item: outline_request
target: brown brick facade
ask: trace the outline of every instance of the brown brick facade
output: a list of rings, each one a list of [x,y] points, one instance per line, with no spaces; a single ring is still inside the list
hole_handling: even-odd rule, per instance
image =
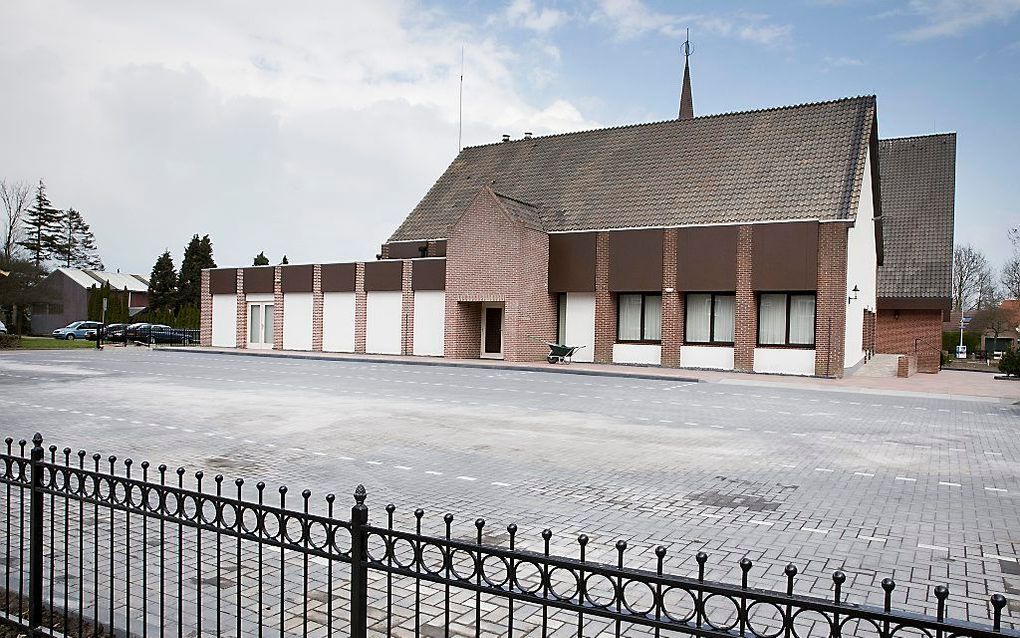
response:
[[[282,269],[279,265],[274,268],[274,289],[273,293],[274,297],[273,318],[273,350],[283,350],[284,306],[284,294],[282,288]]]
[[[677,288],[677,266],[678,232],[675,228],[663,232],[662,252],[663,256],[662,289],[661,361],[661,365],[665,367],[675,367],[679,365],[680,359],[680,348],[682,344],[682,303],[681,296]]]
[[[312,319],[312,351],[322,351],[323,337],[323,296],[321,282],[321,265],[315,264],[313,271],[313,296]]]
[[[243,285],[244,281],[244,269],[238,268],[236,271],[237,282],[236,287],[237,303],[236,312],[236,342],[238,348],[247,349],[247,324],[248,318],[246,298]]]
[[[365,290],[365,264],[360,262],[356,264],[355,287],[355,353],[366,353],[367,319],[367,294]]]
[[[613,356],[613,346],[616,340],[617,322],[617,312],[616,297],[609,289],[609,232],[598,232],[596,240],[595,303],[595,329],[594,360],[598,363],[611,363]]]
[[[734,331],[734,370],[752,373],[754,361],[754,350],[757,340],[757,300],[752,284],[753,225],[743,225],[738,228],[736,255],[735,320]]]
[[[207,347],[212,345],[212,321],[213,317],[212,302],[212,296],[210,290],[210,272],[204,269],[201,274],[200,313],[200,345]]]
[[[414,308],[414,294],[412,284],[413,262],[406,258],[402,263],[401,289],[402,293],[402,314],[401,353],[406,355],[413,354]]]
[[[943,317],[941,310],[896,310],[880,309],[877,315],[876,340],[876,351],[880,353],[917,355],[917,371],[925,373],[938,373],[941,355],[942,321]]]
[[[818,253],[815,344],[816,348],[815,367],[816,376],[834,377],[839,378],[843,377],[847,302],[847,288],[846,283],[848,226],[841,223],[819,224],[818,233]]]
[[[481,349],[482,302],[502,303],[504,309],[503,358],[508,361],[531,361],[544,359],[548,351],[546,346],[535,340],[551,340],[555,338],[557,316],[555,297],[548,292],[548,235],[525,225],[521,220],[514,219],[493,192],[484,188],[464,213],[451,232],[447,245],[445,354],[451,357],[478,357]]]

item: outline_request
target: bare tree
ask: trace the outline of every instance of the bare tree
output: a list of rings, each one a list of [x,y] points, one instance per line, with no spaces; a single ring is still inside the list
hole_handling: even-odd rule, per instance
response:
[[[971,309],[988,305],[989,298],[994,292],[995,287],[988,262],[984,254],[969,244],[955,246],[954,252],[952,289],[954,308],[958,310]]]
[[[30,185],[22,181],[10,182],[0,179],[0,203],[3,207],[3,218],[2,235],[0,235],[0,256],[5,264],[10,262],[18,246],[24,214],[29,206],[31,191]]]
[[[1020,227],[1009,230],[1009,236],[1013,246],[1013,255],[1007,260],[1002,269],[1000,280],[1006,291],[1008,297],[1012,299],[1020,299]]]

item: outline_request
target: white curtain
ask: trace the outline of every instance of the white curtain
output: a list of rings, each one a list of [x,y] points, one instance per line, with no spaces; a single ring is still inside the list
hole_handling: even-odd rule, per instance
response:
[[[711,313],[711,295],[705,294],[689,294],[686,298],[686,322],[685,341],[689,343],[706,343],[710,341]]]
[[[734,342],[735,310],[735,296],[728,296],[716,295],[715,300],[714,315],[713,319],[714,323],[714,342]]]
[[[655,341],[661,340],[661,310],[662,300],[660,295],[648,295],[644,297],[645,306],[644,311],[644,340]]]
[[[618,313],[619,311],[618,326],[618,341],[639,341],[641,338],[641,317],[642,295],[638,294],[621,294],[619,298]]]
[[[790,331],[789,340],[790,344],[805,345],[813,345],[815,340],[814,328],[815,318],[815,295],[792,295],[790,301]]]
[[[786,294],[761,294],[759,308],[759,331],[758,340],[761,345],[782,345],[786,343]]]
[[[557,342],[560,344],[566,344],[566,294],[558,294],[558,323]]]

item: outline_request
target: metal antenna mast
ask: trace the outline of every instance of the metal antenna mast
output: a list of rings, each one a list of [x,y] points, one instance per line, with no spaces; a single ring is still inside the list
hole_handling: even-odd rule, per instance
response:
[[[461,71],[459,81],[458,128],[458,155],[462,148],[462,138],[463,116],[463,92],[464,70],[464,48],[462,44],[461,57]]]

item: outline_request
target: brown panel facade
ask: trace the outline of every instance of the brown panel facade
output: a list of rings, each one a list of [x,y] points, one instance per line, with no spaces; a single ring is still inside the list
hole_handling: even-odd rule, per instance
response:
[[[314,276],[314,265],[289,265],[281,267],[281,287],[283,293],[306,292],[313,292]]]
[[[243,288],[244,293],[274,293],[274,285],[275,267],[269,266],[263,267],[251,267],[243,269]]]
[[[365,263],[365,291],[400,291],[402,287],[402,262],[397,260],[384,260]]]
[[[905,297],[877,297],[877,308],[880,310],[938,310],[942,311],[947,321],[951,310],[951,298],[945,297],[941,298],[935,297],[915,297],[911,298]]]
[[[677,255],[677,289],[687,292],[727,292],[736,290],[737,246],[738,226],[716,226],[712,227],[682,228],[678,230]]]
[[[422,249],[426,248],[426,241],[409,241],[407,242],[395,242],[387,244],[386,259],[409,259],[422,257]]]
[[[322,292],[354,292],[356,288],[356,273],[357,267],[355,263],[337,263],[333,264],[325,264],[321,265],[321,286]]]
[[[818,256],[818,222],[795,222],[791,223],[757,224],[753,226],[753,261],[752,286],[755,291],[786,291],[815,290],[817,286]]]
[[[662,252],[663,234],[662,230],[634,230],[609,232],[609,290],[613,292],[648,292],[661,290],[662,280]]]
[[[237,269],[214,269],[209,272],[209,290],[210,294],[236,294],[237,290]]]
[[[425,259],[412,262],[412,290],[445,290],[446,270],[446,259]]]
[[[550,292],[593,292],[595,288],[596,250],[596,233],[571,233],[567,234],[550,234],[549,239],[549,279],[548,286]]]

